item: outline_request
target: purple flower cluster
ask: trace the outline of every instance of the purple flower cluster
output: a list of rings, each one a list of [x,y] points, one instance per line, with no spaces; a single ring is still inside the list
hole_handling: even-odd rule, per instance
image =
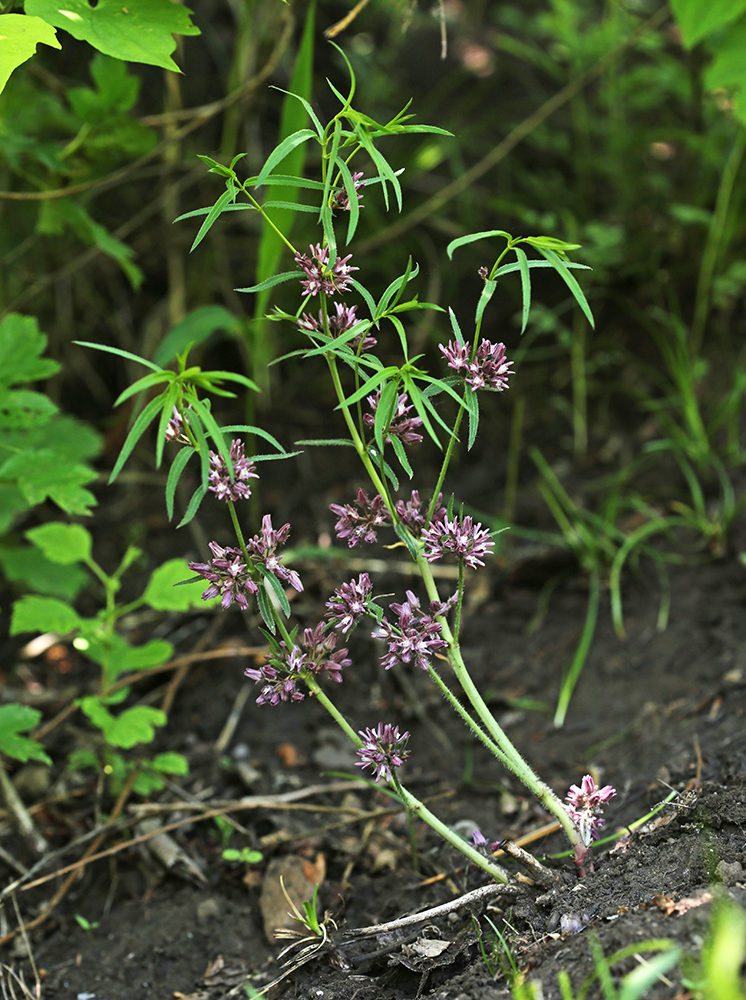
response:
[[[350,201],[345,188],[343,188],[335,193],[331,202],[331,207],[333,210],[338,209],[345,211],[350,211]],[[360,190],[366,185],[362,179],[364,175],[362,171],[352,173],[352,179],[357,198],[358,204],[361,203],[363,195]]]
[[[387,432],[386,441],[390,441],[392,435],[397,437],[405,443],[420,443],[423,439],[422,435],[415,430],[422,426],[422,419],[418,416],[408,417],[407,415],[413,408],[413,404],[408,404],[408,393],[398,394],[396,407],[392,416]],[[363,421],[367,427],[373,427],[375,423],[375,416],[381,397],[381,392],[376,392],[372,395],[367,397],[367,402],[372,412],[363,416]]]
[[[356,315],[357,306],[348,306],[343,303],[335,302],[335,315],[328,314],[327,320],[329,331],[332,336],[339,336],[349,330],[360,321]],[[318,319],[304,312],[298,323],[298,327],[309,333],[315,333],[323,329],[323,313],[319,310]],[[353,351],[366,351],[376,346],[377,342],[376,338],[365,331],[350,340],[349,345]]]
[[[334,528],[340,540],[346,539],[349,548],[355,547],[361,540],[371,544],[375,542],[377,537],[377,529],[390,523],[389,513],[385,505],[384,499],[379,493],[370,501],[364,489],[360,488],[357,492],[356,506],[349,504],[344,505],[330,504],[330,510],[339,517]]]
[[[247,668],[244,675],[257,682],[263,682],[262,690],[256,701],[257,705],[276,705],[282,702],[298,702],[304,700],[304,694],[296,687],[300,672],[305,666],[305,655],[296,645],[288,652],[283,642],[283,659],[274,657],[272,662],[267,662],[257,669]]]
[[[592,841],[598,838],[598,832],[605,822],[601,815],[603,805],[616,795],[616,791],[610,784],[599,789],[591,775],[584,775],[580,787],[572,785],[565,799],[568,813],[574,822],[578,825],[584,845],[588,848]]]
[[[272,653],[267,662],[259,668],[247,668],[244,673],[248,678],[264,684],[256,704],[273,706],[282,702],[303,700],[304,695],[298,688],[298,681],[305,676],[327,673],[332,680],[341,684],[342,670],[351,664],[346,647],[335,651],[337,640],[336,634],[325,634],[323,622],[312,629],[306,629],[303,634],[302,645],[305,651],[294,643],[290,651],[284,641],[279,644],[279,652]]]
[[[458,373],[463,373],[467,383],[474,392],[484,387],[502,392],[508,385],[509,368],[514,364],[506,359],[504,343],[493,344],[487,340],[482,340],[479,344],[474,361],[470,361],[471,349],[470,341],[462,344],[450,340],[447,346],[440,344],[439,348],[445,357],[449,366]]]
[[[351,272],[360,269],[347,263],[351,258],[351,253],[343,258],[338,257],[330,270],[328,263],[329,259],[329,249],[318,244],[310,246],[311,256],[297,252],[294,259],[307,277],[300,281],[305,293],[314,296],[319,292],[329,295],[348,290],[352,281]]]
[[[257,563],[263,564],[266,570],[271,573],[282,582],[287,582],[299,593],[303,591],[303,586],[298,573],[283,566],[280,562],[280,558],[275,553],[276,547],[286,542],[290,532],[290,523],[286,524],[278,530],[273,529],[271,516],[268,514],[263,516],[261,533],[247,541],[247,550]]]
[[[332,680],[338,683],[342,682],[341,671],[352,664],[346,648],[335,650],[338,637],[333,633],[325,634],[326,624],[320,623],[313,629],[304,629],[302,644],[306,649],[304,670],[315,675],[327,673]]]
[[[387,670],[399,662],[408,663],[413,662],[423,670],[428,670],[431,656],[449,645],[442,635],[442,627],[435,619],[434,614],[445,614],[446,605],[439,605],[429,614],[425,614],[420,608],[419,599],[410,591],[406,591],[407,600],[401,604],[391,604],[390,609],[398,618],[397,625],[391,624],[384,616],[372,634],[372,637],[385,639],[388,645],[388,651],[381,658],[382,667]]]
[[[233,476],[232,480],[226,463],[221,455],[210,451],[209,490],[215,493],[219,499],[226,501],[236,501],[240,499],[248,499],[251,494],[250,478],[259,478],[255,470],[256,466],[244,456],[244,446],[242,441],[234,439],[231,444],[229,453],[233,466]]]
[[[258,587],[252,576],[239,548],[222,548],[215,542],[210,542],[209,547],[214,556],[209,563],[203,564],[191,561],[188,568],[197,573],[210,584],[201,596],[205,601],[221,595],[221,604],[224,609],[229,608],[234,600],[243,611],[248,609],[247,594],[257,594]]]
[[[414,537],[419,538],[425,526],[425,517],[428,507],[422,512],[423,504],[418,492],[414,489],[411,494],[411,499],[407,501],[398,500],[395,505],[396,512],[404,525]],[[442,493],[439,493],[431,522],[433,524],[440,522],[446,517],[446,508],[441,505]]]
[[[373,770],[376,782],[383,778],[390,783],[392,779],[392,770],[401,766],[410,753],[405,748],[409,736],[409,732],[400,735],[398,727],[387,724],[379,723],[376,729],[367,728],[358,732],[363,742],[363,746],[356,751],[361,760],[355,764],[360,767],[369,767]]]
[[[495,544],[488,529],[483,529],[480,523],[474,524],[470,515],[462,518],[455,517],[451,522],[445,515],[441,521],[433,520],[427,528],[423,530],[421,536],[425,544],[424,556],[429,561],[436,561],[449,552],[461,559],[472,569],[484,565],[483,559],[490,555]]]
[[[367,614],[372,591],[372,584],[368,573],[361,573],[357,581],[351,580],[335,590],[332,596],[326,603],[328,611],[325,618],[329,626],[340,630],[347,636],[363,615]]]
[[[167,425],[164,436],[167,441],[175,440],[181,443],[186,444],[192,443],[185,432],[183,418],[177,407],[174,404],[172,417]],[[191,409],[190,405],[187,409]]]

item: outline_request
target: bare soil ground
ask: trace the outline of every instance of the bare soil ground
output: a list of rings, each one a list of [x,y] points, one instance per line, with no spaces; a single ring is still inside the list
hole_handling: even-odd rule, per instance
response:
[[[588,771],[619,790],[607,810],[607,832],[623,835],[595,850],[595,872],[579,880],[559,833],[540,836],[529,847],[553,872],[551,884],[540,885],[505,858],[520,878],[511,894],[482,899],[388,932],[355,937],[348,932],[451,902],[484,884],[483,875],[396,808],[381,790],[349,782],[360,775],[353,757],[319,704],[311,701],[269,709],[241,700],[248,654],[230,656],[229,648],[248,644],[241,614],[173,616],[133,623],[144,639],[163,634],[184,654],[207,647],[227,649],[224,659],[200,661],[140,685],[142,696],[159,705],[169,684],[173,699],[169,723],[156,747],[186,754],[191,772],[146,804],[131,798],[124,810],[125,829],[110,831],[100,850],[146,838],[85,866],[50,918],[28,935],[45,999],[130,1000],[242,996],[248,974],[258,990],[280,974],[265,924],[288,905],[275,899],[280,872],[310,890],[318,882],[319,907],[337,922],[328,946],[273,988],[272,996],[342,1000],[409,1000],[421,996],[452,1000],[485,1000],[510,993],[503,969],[493,976],[482,959],[474,916],[489,950],[493,939],[486,917],[502,929],[517,966],[553,1000],[560,996],[556,974],[566,968],[576,989],[593,967],[590,944],[596,934],[605,954],[650,939],[670,939],[694,956],[703,943],[714,898],[724,893],[746,904],[746,571],[736,555],[744,540],[734,537],[734,552],[720,559],[671,569],[671,615],[665,632],[656,630],[660,587],[656,574],[631,576],[625,589],[626,640],[616,638],[605,600],[590,655],[562,730],[552,728],[550,714],[529,708],[534,701],[554,709],[561,675],[578,643],[588,596],[581,573],[572,574],[555,591],[540,622],[536,614],[551,565],[517,547],[513,564],[473,577],[464,632],[466,661],[506,730],[544,778],[561,794]],[[518,839],[546,826],[547,818],[517,783],[472,740],[421,672],[381,671],[374,646],[361,629],[350,643],[355,665],[332,694],[356,728],[392,720],[412,732],[404,779],[441,817],[467,835],[477,825],[489,840]],[[43,833],[57,850],[104,822],[113,802],[98,787],[67,782],[62,801],[20,783]],[[55,694],[49,713],[92,681],[85,665],[70,648],[66,674],[47,657],[7,672],[8,683],[37,683]],[[105,536],[127,509],[134,519],[151,510],[149,556],[174,555],[174,532],[160,521],[157,494],[141,489],[99,508],[99,527]],[[306,588],[294,608],[311,620],[332,588],[353,574],[330,563],[298,563]],[[209,814],[223,810],[239,825],[230,846],[260,849],[265,858],[247,874],[242,865],[223,860],[220,831]],[[16,896],[25,923],[31,921],[63,882],[63,876]],[[141,820],[155,817],[168,831],[175,854],[166,868]],[[653,985],[652,997],[686,996],[680,964]],[[6,949],[5,962],[34,982],[19,935]],[[313,487],[302,471],[295,499],[277,496],[277,524]],[[74,716],[58,735],[60,753],[85,739]],[[20,839],[5,827],[1,846],[30,863]],[[382,590],[402,595],[412,580],[389,571]],[[82,846],[48,863],[45,875],[79,859]],[[643,953],[613,966],[617,978],[645,959]],[[677,793],[647,823],[628,829],[673,792]],[[16,915],[6,899],[6,929],[16,927]]]

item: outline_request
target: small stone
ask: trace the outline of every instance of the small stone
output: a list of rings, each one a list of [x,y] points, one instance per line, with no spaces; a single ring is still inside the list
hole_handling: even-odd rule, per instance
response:
[[[196,913],[198,922],[205,923],[215,920],[221,916],[222,912],[222,908],[219,901],[214,896],[201,901],[198,905]]]

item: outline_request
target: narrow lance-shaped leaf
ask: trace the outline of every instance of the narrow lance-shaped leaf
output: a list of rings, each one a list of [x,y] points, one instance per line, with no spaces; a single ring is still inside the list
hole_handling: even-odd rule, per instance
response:
[[[543,246],[537,246],[538,251],[548,260],[565,282],[592,327],[595,328],[595,322],[590,307],[584,294],[577,281],[568,268],[564,261],[553,251],[547,247]]]
[[[446,248],[449,259],[452,259],[453,252],[462,246],[485,239],[497,236],[504,237],[507,241],[512,238],[510,234],[502,230],[489,230],[467,235],[456,239],[450,242]]]
[[[174,510],[174,505],[175,491],[180,477],[189,461],[196,451],[190,446],[182,446],[172,463],[169,472],[166,485],[165,495],[168,519],[172,521]]]
[[[235,201],[235,188],[229,186],[219,197],[215,203],[210,209],[205,220],[202,224],[190,248],[190,252],[194,251],[202,241],[226,207],[231,203]]]
[[[254,187],[258,187],[266,183],[274,167],[287,157],[289,153],[299,145],[306,142],[310,139],[315,139],[316,135],[312,130],[305,128],[297,131],[286,138],[272,151],[261,170]]]
[[[516,256],[521,278],[522,300],[522,310],[521,335],[525,332],[530,311],[531,301],[531,279],[528,258],[524,251],[519,247],[515,247],[514,250]]]
[[[136,419],[126,439],[109,478],[110,485],[115,480],[135,446],[147,428],[161,410],[162,403],[160,395],[150,401]]]

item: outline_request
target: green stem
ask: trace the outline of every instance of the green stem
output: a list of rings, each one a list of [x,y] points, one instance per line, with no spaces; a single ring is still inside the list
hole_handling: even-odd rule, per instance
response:
[[[438,834],[472,862],[498,882],[504,884],[510,881],[508,873],[501,867],[480,853],[439,819],[418,799],[401,784],[396,773],[392,771],[392,784],[410,813],[416,816],[425,822]]]
[[[459,648],[446,618],[441,616],[437,619],[441,625],[443,638],[449,643],[448,657],[458,681],[485,728],[502,753],[499,759],[528,787],[543,806],[557,818],[572,844],[582,844],[580,833],[568,814],[562,802],[536,774],[522,757],[492,715],[468,672]],[[418,558],[418,566],[431,600],[438,600],[437,590],[430,566],[421,554]]]
[[[352,742],[358,749],[362,747],[363,741],[324,692],[313,675],[307,675],[303,678],[305,683],[314,695]]]
[[[428,673],[446,700],[488,750],[504,764],[509,767],[509,763],[502,751],[484,732],[466,710],[432,666],[428,666]]]

